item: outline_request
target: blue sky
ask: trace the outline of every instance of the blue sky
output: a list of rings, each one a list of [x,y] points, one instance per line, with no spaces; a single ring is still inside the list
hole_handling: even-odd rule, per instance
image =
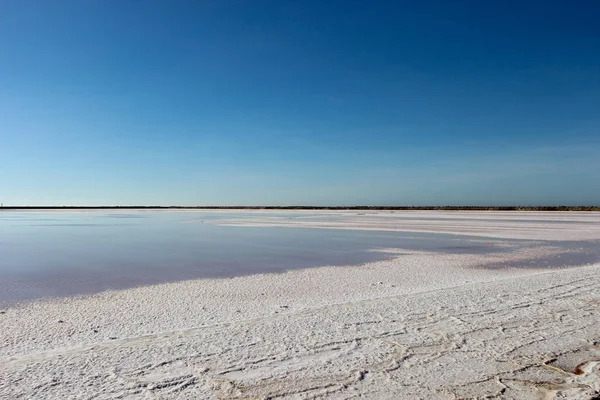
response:
[[[0,202],[9,205],[410,205],[600,204],[600,4],[594,1],[291,1],[120,1],[100,0],[46,1],[8,0],[0,2]]]

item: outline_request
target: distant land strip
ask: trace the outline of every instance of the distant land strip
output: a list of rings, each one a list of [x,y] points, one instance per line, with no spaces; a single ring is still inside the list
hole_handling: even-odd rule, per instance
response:
[[[433,211],[437,210],[442,211],[600,211],[600,206],[1,206],[0,210],[91,210],[102,209],[133,210],[137,209],[144,210],[155,209],[162,210],[179,209],[202,210],[361,210],[418,211]]]

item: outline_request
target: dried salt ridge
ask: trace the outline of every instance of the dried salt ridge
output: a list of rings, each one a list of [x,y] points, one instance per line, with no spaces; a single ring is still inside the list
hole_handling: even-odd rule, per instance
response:
[[[361,396],[377,399],[419,398],[590,399],[600,395],[600,264],[574,268],[545,269],[523,268],[489,268],[496,265],[560,254],[560,242],[518,252],[479,255],[412,252],[389,249],[402,255],[394,260],[353,267],[328,267],[227,279],[197,280],[102,293],[97,295],[26,303],[5,309],[0,315],[0,399],[108,398],[324,398],[343,399]],[[538,231],[533,228],[526,233],[538,239],[546,233],[554,238],[566,240],[579,228],[590,239],[597,240],[598,225],[590,220],[570,222],[563,232],[551,222]],[[518,222],[502,220],[516,236],[523,234]],[[437,221],[439,231],[447,229],[457,221]],[[502,229],[503,237],[511,238],[509,229]],[[361,219],[350,215],[337,218]]]

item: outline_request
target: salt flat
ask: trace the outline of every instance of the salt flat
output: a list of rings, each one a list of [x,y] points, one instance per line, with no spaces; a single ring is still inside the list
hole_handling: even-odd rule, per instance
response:
[[[520,239],[559,240],[597,240],[600,236],[600,212],[529,212],[475,211],[366,211],[362,212],[332,211],[317,213],[297,210],[295,218],[277,218],[259,211],[256,216],[245,220],[241,218],[231,219],[224,218],[219,222],[224,225],[249,226],[286,226],[340,229],[383,230],[392,231],[450,233],[454,235],[467,235],[487,237]]]
[[[519,240],[533,240],[532,245],[507,252],[500,249],[485,254],[389,249],[390,259],[358,266],[337,266],[293,270],[283,273],[184,281],[76,297],[34,301],[9,307],[0,313],[0,398],[61,398],[336,398],[410,399],[414,398],[591,399],[600,393],[600,264],[542,266],[532,261],[557,257],[576,250],[563,244],[583,240],[589,247],[600,241],[600,213],[456,213],[414,212],[393,213],[301,212],[283,217],[257,211],[250,219],[219,218],[218,224],[295,225],[327,228],[441,232]]]

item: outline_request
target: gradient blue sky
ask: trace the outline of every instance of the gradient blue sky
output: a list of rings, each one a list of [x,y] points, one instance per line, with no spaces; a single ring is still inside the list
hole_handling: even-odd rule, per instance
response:
[[[283,1],[215,1],[5,0],[0,3],[0,201],[7,205],[294,205],[600,204],[600,1]]]

